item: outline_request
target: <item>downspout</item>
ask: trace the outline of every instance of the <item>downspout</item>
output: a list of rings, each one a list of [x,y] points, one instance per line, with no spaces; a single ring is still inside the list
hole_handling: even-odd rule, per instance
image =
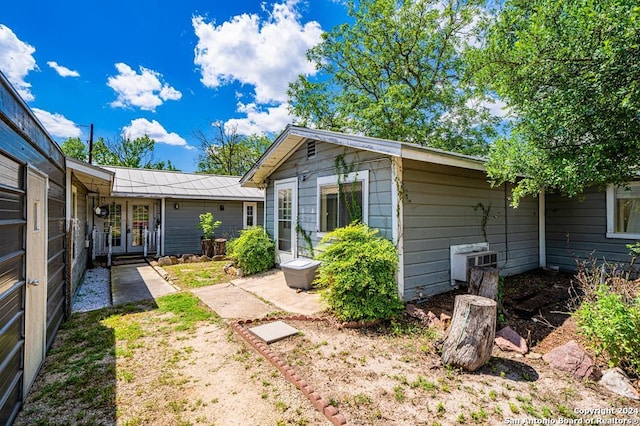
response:
[[[546,208],[545,191],[541,190],[538,196],[539,222],[538,220],[539,234],[539,265],[542,269],[547,267],[546,256]]]

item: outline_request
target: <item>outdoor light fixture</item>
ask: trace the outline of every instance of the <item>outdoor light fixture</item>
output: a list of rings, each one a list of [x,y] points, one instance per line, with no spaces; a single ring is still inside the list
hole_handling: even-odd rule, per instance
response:
[[[224,211],[224,205],[220,205],[219,207],[220,211]]]
[[[175,209],[179,209],[180,207],[179,203],[175,203],[174,207]]]

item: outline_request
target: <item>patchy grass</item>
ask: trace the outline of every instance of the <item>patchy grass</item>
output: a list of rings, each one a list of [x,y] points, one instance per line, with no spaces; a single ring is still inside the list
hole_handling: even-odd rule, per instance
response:
[[[219,320],[218,316],[202,304],[198,298],[190,293],[182,292],[164,296],[156,300],[159,312],[174,314],[167,322],[173,324],[176,331],[184,330],[192,330],[197,322],[202,321]]]
[[[231,277],[224,272],[224,266],[229,261],[212,261],[208,262],[193,263],[165,266],[163,268],[170,276],[171,281],[176,285],[182,289],[189,289],[230,282]]]

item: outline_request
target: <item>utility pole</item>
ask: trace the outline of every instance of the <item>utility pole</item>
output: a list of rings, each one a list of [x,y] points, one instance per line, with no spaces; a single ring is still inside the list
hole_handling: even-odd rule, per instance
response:
[[[92,164],[93,148],[93,138],[94,126],[92,122],[90,125],[89,148],[88,159],[89,164]]]

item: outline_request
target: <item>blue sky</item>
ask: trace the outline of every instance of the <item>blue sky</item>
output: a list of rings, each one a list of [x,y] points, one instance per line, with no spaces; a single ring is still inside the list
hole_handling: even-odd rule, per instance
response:
[[[213,133],[212,122],[220,120],[244,133],[277,133],[293,119],[287,113],[286,85],[299,74],[312,74],[316,71],[305,59],[306,50],[319,42],[321,33],[346,20],[345,7],[335,0],[292,0],[273,3],[243,0],[232,2],[185,0],[156,0],[66,1],[22,0],[3,4],[0,16],[0,67],[53,137],[60,142],[73,135],[88,140],[90,122],[95,125],[95,136],[115,140],[123,131],[132,137],[147,134],[156,140],[155,160],[170,160],[182,171],[195,171],[199,144],[193,133],[197,130]]]

